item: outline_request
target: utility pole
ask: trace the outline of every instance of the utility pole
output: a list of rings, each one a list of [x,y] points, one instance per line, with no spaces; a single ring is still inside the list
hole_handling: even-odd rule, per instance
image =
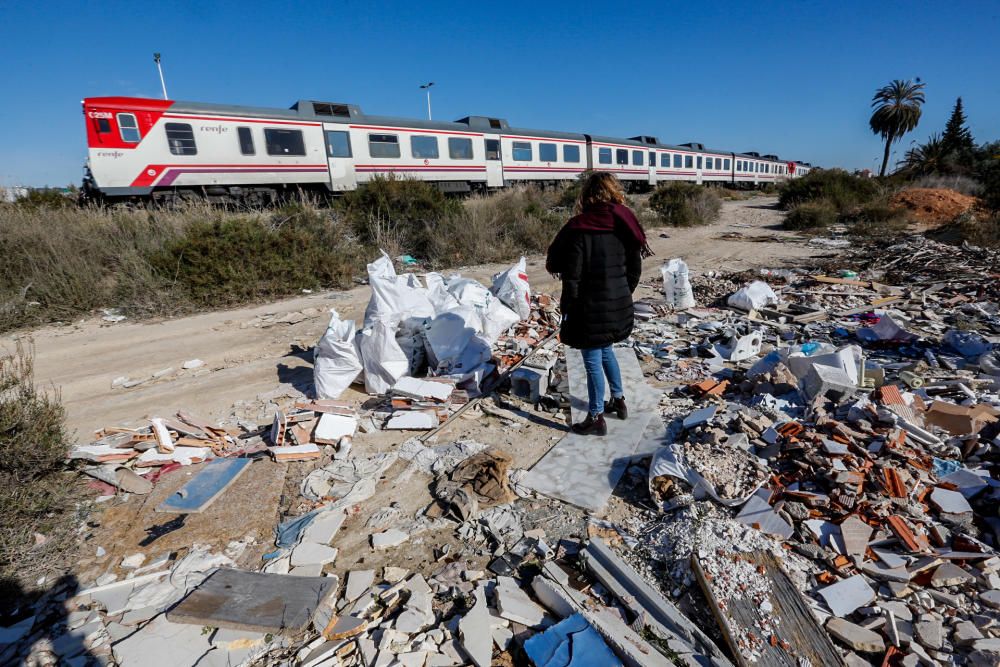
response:
[[[166,88],[161,63],[161,54],[157,52],[153,54],[154,58],[159,74],[163,95],[164,100],[169,99]]]
[[[420,88],[426,91],[427,104],[428,120],[432,120],[431,105],[431,94],[430,89],[434,84],[434,82],[429,82],[429,83],[421,85]]]

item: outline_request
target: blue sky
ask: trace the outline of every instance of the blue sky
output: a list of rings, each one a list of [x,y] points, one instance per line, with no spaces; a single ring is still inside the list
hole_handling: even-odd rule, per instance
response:
[[[669,143],[700,141],[713,148],[755,150],[829,166],[872,167],[881,155],[879,140],[866,129],[872,91],[893,78],[920,77],[927,82],[927,104],[919,127],[897,148],[899,158],[910,143],[942,129],[956,97],[962,95],[975,139],[1000,139],[1000,91],[995,70],[1000,59],[1000,2],[760,2],[744,3],[640,2],[372,2],[348,1],[267,3],[239,2],[0,2],[0,184],[79,184],[85,153],[84,127],[79,104],[84,96],[114,95],[161,96],[151,53],[161,51],[171,99],[288,108],[297,98],[351,102],[374,114],[421,117],[427,112],[419,84],[433,79],[434,118],[451,120],[471,113],[505,117],[515,126],[621,136],[652,134]]]

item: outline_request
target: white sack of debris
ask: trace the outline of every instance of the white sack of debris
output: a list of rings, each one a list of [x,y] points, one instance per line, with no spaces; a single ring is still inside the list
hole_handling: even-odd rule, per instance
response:
[[[342,320],[335,309],[331,309],[331,318],[326,331],[314,349],[314,382],[316,397],[320,399],[337,399],[357,378],[363,368],[355,343],[355,325],[353,320]]]
[[[779,302],[779,298],[770,286],[766,283],[762,281],[755,281],[737,291],[728,298],[727,305],[745,311],[753,311],[769,306],[777,305]]]
[[[665,263],[661,269],[665,299],[672,308],[680,310],[694,307],[696,303],[693,294],[693,290],[689,278],[689,272],[687,264],[681,258],[674,258]]]

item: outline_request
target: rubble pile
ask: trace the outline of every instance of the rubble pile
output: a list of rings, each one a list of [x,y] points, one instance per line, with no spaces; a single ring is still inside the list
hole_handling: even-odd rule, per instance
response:
[[[734,312],[689,310],[668,318],[656,355],[675,389],[660,402],[666,433],[650,467],[649,492],[667,514],[638,529],[641,554],[667,575],[663,588],[679,599],[695,585],[691,564],[707,574],[702,589],[722,617],[736,581],[743,600],[759,607],[763,602],[746,561],[719,554],[795,551],[778,559],[848,660],[910,664],[1000,664],[1000,620],[994,600],[1000,593],[1000,375],[995,344],[1000,341],[994,253],[974,248],[949,248],[940,256],[935,242],[914,239],[878,250],[878,273],[861,275],[846,270],[835,276],[790,272],[771,284],[779,302]],[[764,619],[751,629],[727,626],[733,649],[752,661],[785,640]],[[695,383],[675,368],[688,358],[712,373]],[[746,538],[749,530],[785,548],[781,550]]]

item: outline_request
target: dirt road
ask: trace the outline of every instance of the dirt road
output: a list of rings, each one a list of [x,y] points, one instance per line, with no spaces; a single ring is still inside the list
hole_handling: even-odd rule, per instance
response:
[[[36,353],[36,374],[39,385],[57,387],[67,410],[69,425],[84,441],[95,428],[131,422],[184,409],[215,419],[229,416],[234,403],[272,392],[285,383],[298,385],[311,379],[311,363],[307,352],[325,329],[329,308],[336,308],[343,317],[361,319],[370,294],[367,285],[347,291],[307,295],[265,305],[203,314],[169,320],[109,324],[93,318],[67,326],[42,328],[31,333]],[[823,253],[779,228],[783,213],[774,208],[774,198],[755,198],[747,201],[726,201],[718,223],[702,228],[652,230],[650,243],[657,255],[645,261],[644,278],[658,277],[661,262],[678,255],[686,260],[694,273],[792,265],[802,258]],[[542,256],[529,257],[528,273],[534,290],[553,292],[559,286],[544,272]],[[504,266],[492,265],[463,268],[461,274],[485,281]],[[146,381],[136,386],[112,388],[112,382],[121,377]],[[194,358],[204,361],[204,366],[186,371],[181,365]],[[15,336],[5,336],[0,343],[9,350],[14,344]]]

